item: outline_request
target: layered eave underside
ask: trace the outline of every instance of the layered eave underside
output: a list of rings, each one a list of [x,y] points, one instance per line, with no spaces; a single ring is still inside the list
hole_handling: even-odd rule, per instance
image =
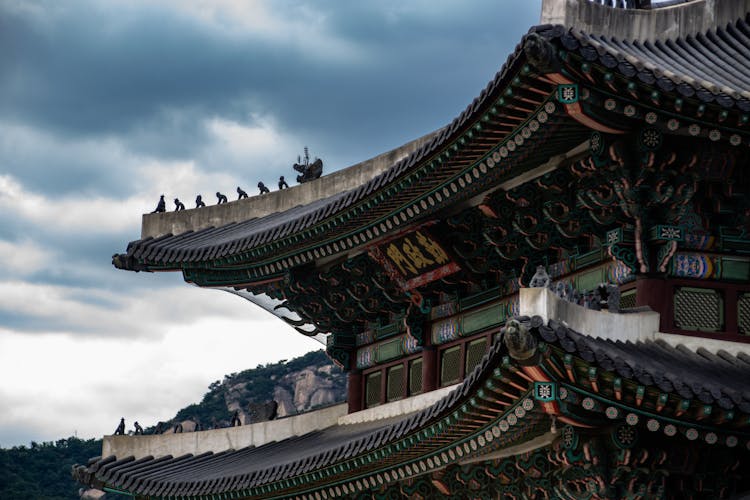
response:
[[[74,476],[83,483],[146,496],[208,498],[212,494],[233,492],[243,496],[284,497],[338,484],[355,491],[358,482],[368,489],[368,478],[390,471],[385,477],[403,478],[403,467],[414,463],[413,476],[429,472],[423,465],[428,457],[429,469],[463,461],[481,460],[483,455],[527,441],[544,433],[551,423],[540,405],[531,398],[532,381],[520,365],[509,359],[505,346],[498,338],[477,367],[457,389],[427,409],[402,417],[360,424],[338,426],[254,448],[176,457],[108,457],[74,469]],[[750,358],[744,354],[734,355],[724,352],[714,355],[700,348],[697,353],[683,346],[673,347],[663,342],[616,342],[584,335],[554,321],[545,325],[539,317],[519,319],[542,341],[542,370],[568,387],[570,392],[590,393],[601,405],[614,405],[621,415],[631,412],[644,412],[684,429],[724,432],[722,444],[739,440],[743,448],[750,438],[747,421],[750,408],[750,396],[744,384],[750,375]],[[582,371],[599,374],[601,387],[594,395],[588,383],[566,383],[560,364],[571,357]],[[622,377],[623,396],[615,398],[603,385],[611,377]],[[487,435],[485,446],[468,448],[468,440]],[[705,407],[716,403],[720,408],[708,416]],[[581,416],[593,408],[576,402],[585,409],[572,412]],[[654,405],[682,408],[676,413],[670,409],[654,409]],[[568,393],[568,408],[577,405]],[[734,414],[732,423],[725,420],[730,411]],[[635,391],[635,385],[647,388],[642,392]],[[512,392],[515,399],[503,402]]]
[[[126,254],[115,256],[114,262],[117,267],[134,270],[162,270],[194,268],[239,269],[251,262],[253,266],[271,265],[247,275],[248,282],[278,273],[283,267],[272,263],[281,255],[288,257],[285,267],[311,261],[326,254],[324,248],[317,254],[310,251],[339,239],[338,245],[328,247],[328,255],[362,244],[378,236],[377,225],[408,205],[416,208],[412,214],[415,220],[426,219],[441,208],[486,191],[586,139],[590,130],[561,113],[551,113],[536,142],[532,139],[505,160],[505,166],[486,174],[486,178],[444,197],[441,202],[424,204],[425,194],[434,193],[464,175],[470,183],[469,169],[490,156],[492,148],[517,135],[530,119],[544,112],[543,104],[553,99],[555,86],[549,79],[529,68],[523,48],[525,37],[497,75],[471,105],[428,143],[383,173],[356,189],[265,217],[198,231],[130,242]],[[733,24],[706,34],[673,41],[651,43],[623,42],[600,36],[572,32],[560,26],[538,26],[529,31],[547,37],[559,49],[648,89],[709,104],[714,103],[725,110],[750,111],[750,26],[742,19]],[[354,236],[343,241],[341,235]]]

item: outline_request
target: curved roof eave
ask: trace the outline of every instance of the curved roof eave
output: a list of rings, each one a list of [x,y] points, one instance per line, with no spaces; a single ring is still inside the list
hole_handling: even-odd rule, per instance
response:
[[[407,157],[357,188],[281,212],[231,225],[207,229],[196,233],[135,241],[129,245],[127,253],[115,256],[113,262],[116,267],[132,270],[181,270],[187,265],[201,267],[220,258],[227,267],[240,254],[245,261],[262,261],[260,248],[265,248],[265,254],[278,254],[281,250],[296,246],[310,249],[336,226],[343,224],[353,217],[364,217],[372,207],[383,203],[419,169],[452,154],[459,154],[468,142],[462,143],[489,108],[493,106],[502,91],[508,89],[527,61],[523,48],[525,36],[494,78],[466,109],[438,134]],[[568,30],[561,26],[539,26],[531,28],[530,33],[540,33],[561,46],[565,50],[579,54],[583,59],[606,68],[613,68],[627,78],[637,77],[642,81],[651,81],[665,91],[681,96],[695,96],[705,102],[714,102],[723,107],[735,107],[742,111],[750,111],[750,71],[747,66],[731,69],[721,69],[705,54],[710,53],[720,60],[730,57],[742,57],[750,61],[750,26],[742,18],[733,24],[695,37],[652,45],[635,42],[622,42],[604,37]],[[282,269],[270,264],[261,274],[271,275]],[[668,63],[668,54],[679,56]]]

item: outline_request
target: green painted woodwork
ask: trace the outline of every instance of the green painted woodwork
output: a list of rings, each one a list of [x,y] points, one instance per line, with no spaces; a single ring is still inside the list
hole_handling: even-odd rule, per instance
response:
[[[563,104],[573,104],[578,102],[579,96],[579,88],[577,84],[562,84],[557,86],[557,90],[556,97],[559,102]]]
[[[602,283],[607,281],[601,268],[578,274],[575,279],[575,285],[576,289],[589,291],[594,289]]]
[[[464,314],[462,320],[460,334],[466,336],[484,329],[504,323],[506,318],[505,303],[499,303],[489,306]]]
[[[685,229],[680,226],[659,224],[654,226],[648,232],[649,240],[654,241],[656,240],[661,241],[677,241],[679,242],[684,241]]]
[[[722,269],[721,278],[729,280],[746,281],[744,282],[750,281],[750,259],[741,259],[730,257],[723,257],[721,263],[721,271]]]
[[[362,369],[371,367],[377,364],[397,359],[420,351],[421,347],[417,345],[413,338],[407,334],[403,334],[395,338],[385,341],[360,347],[356,351],[356,358],[357,368]]]
[[[664,406],[668,401],[668,394],[666,393],[660,393],[658,399],[659,405]]]
[[[500,287],[493,287],[493,288],[459,299],[459,305],[461,309],[467,309],[486,303],[486,302],[498,299],[501,293]]]
[[[404,326],[403,322],[400,318],[398,321],[379,327],[375,328],[375,338],[379,340],[388,338],[403,332],[404,330]]]

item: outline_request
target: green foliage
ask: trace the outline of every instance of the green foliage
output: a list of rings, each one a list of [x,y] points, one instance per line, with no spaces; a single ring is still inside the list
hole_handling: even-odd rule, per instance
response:
[[[21,446],[0,450],[0,498],[18,500],[50,500],[79,499],[78,490],[80,486],[71,478],[71,467],[75,464],[86,464],[90,458],[101,454],[102,440],[83,440],[73,437],[52,442],[37,443],[33,441],[29,447]]]

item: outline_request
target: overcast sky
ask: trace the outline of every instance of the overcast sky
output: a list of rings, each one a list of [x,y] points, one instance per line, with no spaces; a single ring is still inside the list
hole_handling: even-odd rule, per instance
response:
[[[539,21],[540,1],[483,0],[311,1],[162,0],[55,1],[0,0],[0,448],[71,436],[96,437],[113,432],[121,416],[149,425],[172,417],[179,408],[200,400],[210,383],[225,374],[292,357],[321,347],[239,297],[187,285],[179,274],[120,272],[111,266],[111,254],[125,251],[127,243],[139,237],[141,214],[153,210],[160,194],[181,198],[189,208],[198,192],[211,204],[217,189],[231,196],[238,185],[255,195],[258,180],[272,187],[279,175],[295,178],[291,165],[306,146],[325,161],[325,173],[362,161],[443,126],[460,113],[498,71],[528,28]]]

